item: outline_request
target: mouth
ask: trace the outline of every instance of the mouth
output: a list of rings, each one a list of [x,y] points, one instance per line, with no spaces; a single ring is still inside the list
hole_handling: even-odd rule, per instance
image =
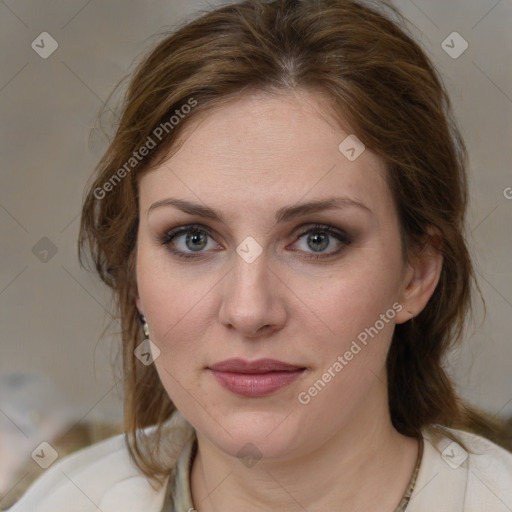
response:
[[[235,394],[247,397],[260,397],[269,395],[289,385],[303,374],[306,368],[276,360],[270,359],[262,359],[252,362],[239,359],[231,359],[210,366],[207,368],[221,385],[226,389]]]

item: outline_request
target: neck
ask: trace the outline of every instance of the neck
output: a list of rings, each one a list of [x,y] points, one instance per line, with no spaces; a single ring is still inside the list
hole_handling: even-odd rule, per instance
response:
[[[198,432],[198,451],[191,472],[191,490],[195,508],[199,512],[232,512],[242,510],[249,512],[275,509],[285,512],[295,512],[300,509],[315,512],[330,510],[357,512],[371,510],[394,512],[406,489],[415,466],[418,452],[418,440],[400,435],[392,425],[386,401],[380,400],[370,406],[366,405],[356,418],[311,453],[283,461],[261,460],[251,467],[247,467],[236,458],[222,451]]]

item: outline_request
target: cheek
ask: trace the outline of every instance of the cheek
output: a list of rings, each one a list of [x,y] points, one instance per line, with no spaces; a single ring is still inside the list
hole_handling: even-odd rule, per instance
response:
[[[373,287],[373,293],[364,293],[358,286],[350,287],[351,282],[345,282],[342,293],[338,289],[329,294],[330,299],[321,310],[325,315],[322,321],[329,326],[329,332],[319,338],[315,350],[316,365],[305,386],[316,386],[317,391],[322,392],[323,396],[319,403],[333,400],[344,404],[355,403],[381,372],[384,367],[392,336],[396,311],[393,307],[392,296]],[[328,392],[323,392],[324,385],[330,388]],[[316,391],[311,389],[311,397],[316,396]],[[308,338],[314,334],[311,328]]]
[[[308,304],[325,327],[326,338],[340,341],[335,344],[337,348],[341,348],[367,329],[377,324],[378,331],[383,331],[383,337],[390,336],[396,313],[392,306],[396,302],[400,281],[401,266],[399,261],[395,260],[375,262],[372,258],[360,258],[357,265],[351,265],[323,277],[317,281],[311,280],[297,284],[297,287],[308,291],[303,301]],[[381,315],[385,315],[384,327],[380,321]]]
[[[137,282],[138,292],[150,330],[151,339],[157,344],[165,360],[170,351],[175,355],[174,360],[179,356],[186,363],[186,358],[195,351],[193,326],[199,327],[197,320],[203,315],[206,291],[212,286],[200,279],[192,279],[184,273],[172,267],[161,252],[142,247],[139,251],[137,257]]]
[[[176,407],[191,421],[199,421],[202,409],[196,400],[200,400],[207,395],[209,390],[204,388],[204,366],[214,358],[211,332],[215,320],[217,288],[222,273],[214,271],[208,272],[198,272],[193,264],[176,266],[164,252],[147,246],[141,246],[137,258],[137,278],[138,292],[141,299],[150,330],[150,337],[160,350],[160,355],[155,361],[155,366],[164,387]],[[212,403],[214,397],[209,397],[208,404]]]
[[[335,272],[327,279],[318,280],[316,287],[311,279],[309,286],[303,288],[312,291],[304,302],[312,305],[325,327],[321,329],[324,334],[316,337],[315,353],[317,365],[301,389],[302,395],[297,398],[305,409],[305,413],[315,410],[315,414],[325,415],[325,421],[332,421],[332,413],[341,421],[358,404],[374,385],[384,381],[382,374],[392,337],[396,315],[402,306],[397,302],[401,273],[401,260],[398,251],[385,253],[381,250],[369,250],[344,271]],[[315,339],[314,332],[310,325],[308,337]]]
[[[301,387],[295,399],[301,409],[304,429],[314,429],[317,424],[331,425],[328,430],[336,431],[342,425],[363,405],[373,389],[383,396],[386,391],[385,379],[382,373],[391,341],[396,313],[402,307],[395,300],[396,278],[399,274],[399,265],[395,269],[388,267],[388,272],[378,271],[372,266],[361,265],[358,269],[337,279],[333,278],[318,287],[318,297],[324,297],[313,302],[323,321],[333,333],[325,330],[326,334],[320,337],[315,348],[316,366]]]
[[[204,347],[201,347],[204,336],[200,334],[204,327],[205,309],[209,297],[206,293],[211,287],[197,279],[192,279],[169,269],[170,265],[158,260],[158,255],[142,250],[138,257],[138,269],[137,278],[138,290],[150,331],[150,338],[159,347],[160,355],[155,361],[155,366],[165,390],[177,408],[190,419],[195,418],[197,405],[190,397],[201,396],[199,376]]]

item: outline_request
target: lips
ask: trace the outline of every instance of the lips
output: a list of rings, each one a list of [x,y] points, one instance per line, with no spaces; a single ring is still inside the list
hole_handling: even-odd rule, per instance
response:
[[[223,372],[239,373],[246,374],[259,374],[272,372],[289,371],[293,371],[303,369],[298,366],[271,359],[262,359],[251,362],[240,359],[231,359],[213,365],[209,367],[212,370]]]
[[[207,367],[219,383],[225,388],[235,394],[247,397],[262,397],[273,393],[285,387],[301,376],[306,368],[272,359],[262,359],[254,361],[246,361],[242,359],[230,359]]]

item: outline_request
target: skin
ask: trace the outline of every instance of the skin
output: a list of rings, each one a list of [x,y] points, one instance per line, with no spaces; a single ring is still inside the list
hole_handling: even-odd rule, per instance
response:
[[[404,323],[423,309],[437,285],[442,265],[441,255],[430,247],[408,263],[403,261],[396,208],[385,180],[385,163],[368,148],[352,163],[337,148],[349,134],[331,117],[328,102],[318,92],[297,92],[271,96],[263,93],[243,96],[188,122],[179,151],[140,179],[140,218],[137,253],[137,307],[147,320],[152,340],[162,352],[154,364],[172,401],[198,432],[198,453],[191,472],[193,504],[198,512],[275,510],[286,511],[393,511],[404,493],[416,462],[418,442],[399,434],[391,424],[388,407],[385,362],[395,323]],[[206,367],[234,356],[249,360],[272,358],[308,368],[297,381],[267,397],[241,398],[220,386]],[[403,307],[306,406],[297,400],[298,393],[308,390],[349,347],[358,334],[375,323],[396,302]],[[370,211],[354,206],[325,210],[276,224],[274,216],[278,208],[340,195],[364,204]],[[194,242],[187,245],[183,234],[166,245],[160,240],[173,228],[195,223],[211,228],[213,233],[197,259],[180,259],[169,251],[170,247],[194,254]],[[328,246],[315,253],[316,245],[307,234],[299,238],[299,227],[319,223],[346,231],[352,239],[347,245],[330,236]],[[169,197],[196,202],[222,212],[224,222],[187,214],[170,205],[150,206]],[[262,253],[249,264],[235,250],[250,235],[262,247]],[[250,468],[236,455],[250,441],[263,457]],[[332,254],[341,247],[340,253],[323,259],[307,259],[314,254]]]

